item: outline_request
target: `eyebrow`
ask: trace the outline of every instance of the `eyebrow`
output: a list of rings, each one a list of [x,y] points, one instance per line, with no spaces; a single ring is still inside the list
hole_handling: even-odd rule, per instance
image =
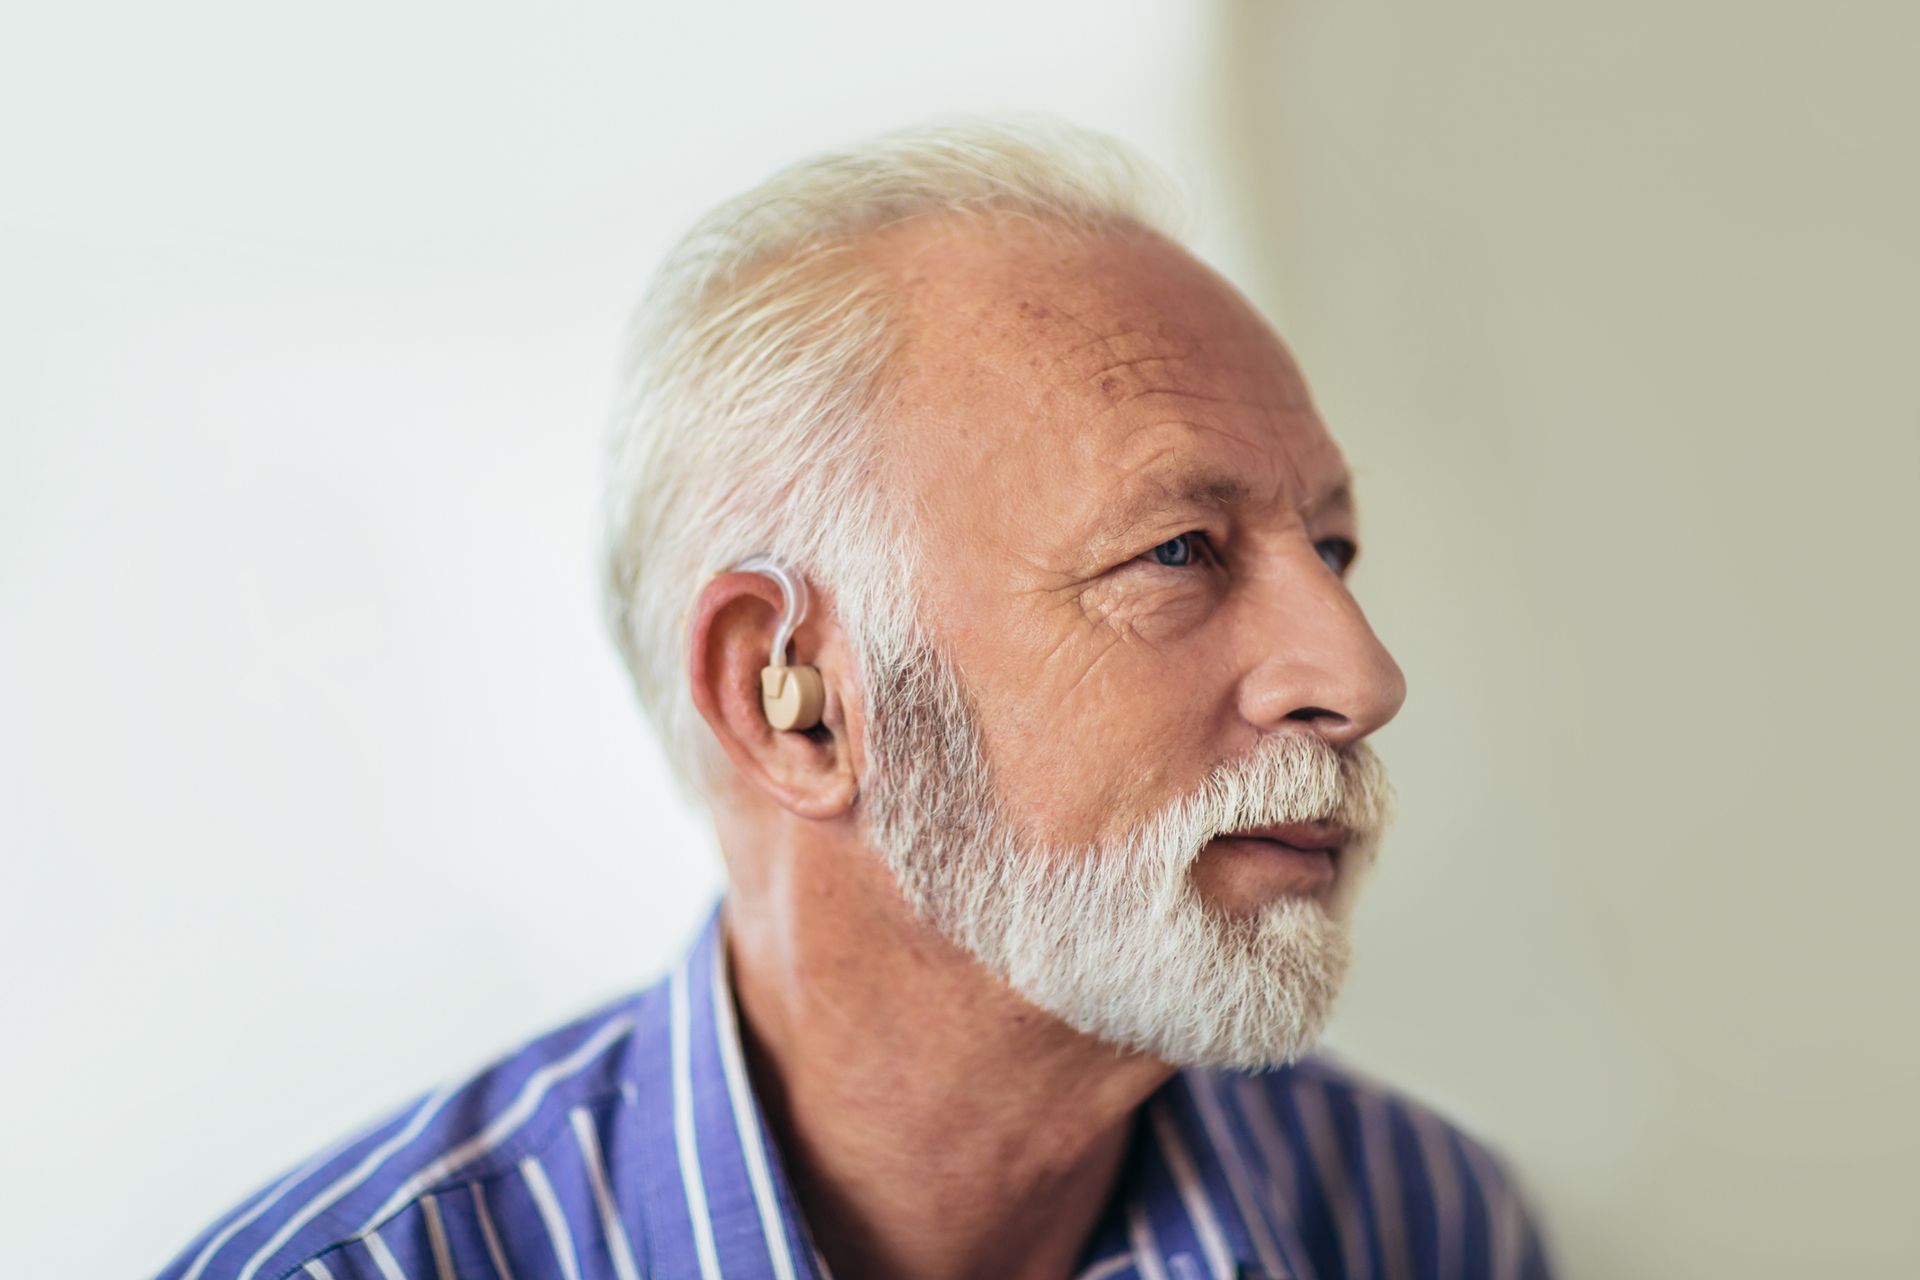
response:
[[[1226,508],[1245,504],[1252,496],[1252,488],[1242,475],[1208,469],[1177,471],[1170,476],[1149,478],[1129,497],[1122,499],[1117,506],[1103,508],[1096,522],[1082,533],[1082,543],[1104,551],[1148,517],[1177,510],[1200,507]],[[1344,472],[1338,482],[1306,505],[1306,514],[1310,517],[1323,510],[1352,504],[1353,479],[1351,471]]]

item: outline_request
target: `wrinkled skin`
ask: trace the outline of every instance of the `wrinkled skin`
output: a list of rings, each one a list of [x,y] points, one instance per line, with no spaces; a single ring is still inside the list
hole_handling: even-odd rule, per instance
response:
[[[1270,733],[1314,733],[1347,748],[1391,721],[1406,696],[1401,671],[1370,629],[1340,570],[1359,536],[1345,462],[1282,342],[1233,288],[1178,247],[1142,232],[1076,242],[1006,219],[987,226],[919,221],[889,228],[869,246],[904,305],[898,413],[884,425],[887,482],[915,503],[927,552],[925,623],[966,681],[1007,815],[1030,837],[1065,847],[1116,835]],[[698,599],[688,674],[697,704],[738,771],[734,797],[714,815],[729,869],[729,952],[753,1077],[815,1236],[838,1277],[1067,1277],[1115,1180],[1130,1114],[1175,1068],[1101,1044],[1030,1006],[913,915],[862,836],[858,783],[866,768],[865,707],[827,591],[795,636],[794,654],[819,666],[827,683],[826,741],[771,731],[759,714],[756,683],[779,608],[778,589],[758,574],[721,574]],[[1197,891],[1225,912],[1244,912],[1299,888],[1287,866],[1211,845],[1193,869]]]

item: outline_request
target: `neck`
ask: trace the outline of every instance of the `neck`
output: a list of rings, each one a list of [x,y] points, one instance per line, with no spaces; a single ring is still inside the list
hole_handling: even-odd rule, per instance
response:
[[[878,862],[854,850],[791,848],[760,866],[776,869],[730,895],[725,910],[729,963],[749,1072],[816,1244],[838,1280],[934,1280],[978,1276],[1047,1280],[1070,1278],[1117,1180],[1135,1109],[1173,1073],[1167,1064],[1084,1037],[1025,1001],[909,912]]]

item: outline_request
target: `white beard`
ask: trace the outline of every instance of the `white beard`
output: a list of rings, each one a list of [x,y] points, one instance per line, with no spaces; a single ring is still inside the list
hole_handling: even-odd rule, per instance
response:
[[[1311,731],[1266,736],[1252,755],[1218,766],[1195,791],[1161,808],[1118,839],[1065,848],[1022,840],[1007,821],[990,777],[976,720],[950,662],[918,636],[901,662],[867,659],[871,775],[863,782],[871,843],[890,868],[911,907],[1026,999],[1082,1032],[1178,1066],[1260,1070],[1296,1060],[1320,1038],[1348,964],[1350,911],[1390,815],[1391,791],[1377,758],[1363,742],[1341,754]],[[1208,906],[1192,881],[1191,866],[1211,838],[1247,827],[1326,819],[1338,821],[1354,834],[1336,858],[1336,879],[1325,903],[1289,895],[1241,917]]]

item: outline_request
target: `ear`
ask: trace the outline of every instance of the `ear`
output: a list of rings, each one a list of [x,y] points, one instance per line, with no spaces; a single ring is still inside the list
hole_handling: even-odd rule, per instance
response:
[[[743,780],[798,816],[821,821],[847,815],[857,798],[857,761],[843,696],[848,687],[845,643],[822,591],[812,591],[812,606],[793,635],[788,661],[818,667],[827,695],[820,725],[809,731],[779,731],[770,726],[761,705],[761,670],[769,664],[771,646],[784,607],[780,587],[767,576],[750,571],[719,574],[703,586],[692,611],[687,674],[695,704]]]

